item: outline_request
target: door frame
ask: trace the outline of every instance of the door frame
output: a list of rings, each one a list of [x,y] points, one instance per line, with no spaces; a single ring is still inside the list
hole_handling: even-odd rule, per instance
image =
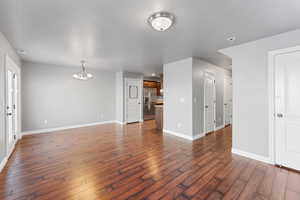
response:
[[[5,112],[4,110],[5,116],[5,138],[6,154],[7,158],[9,157],[14,150],[16,144],[18,140],[22,137],[21,132],[21,72],[20,68],[13,60],[9,55],[5,55],[5,62],[4,60],[5,68]],[[12,64],[12,68],[14,68],[18,78],[17,84],[18,92],[16,104],[17,110],[17,121],[18,121],[16,133],[15,132],[16,136],[15,142],[12,148],[11,149],[8,143],[8,134],[7,119],[6,115],[7,97],[8,93],[7,88],[7,78],[8,80],[7,73],[9,63],[11,66]]]
[[[204,109],[203,116],[203,130],[204,134],[206,134],[209,132],[206,132],[206,122],[205,118],[206,114],[205,104],[206,106],[205,97],[205,92],[206,82],[205,80],[207,76],[211,77],[214,81],[213,88],[214,97],[213,99],[214,103],[213,110],[214,108],[213,114],[214,112],[214,126],[213,131],[217,130],[216,129],[216,83],[215,74],[210,72],[204,72],[204,76],[202,77],[204,77],[203,81],[204,79],[203,90],[203,111]]]
[[[300,46],[296,46],[292,47],[281,49],[270,51],[268,53],[268,93],[269,111],[268,116],[269,116],[268,120],[269,124],[269,160],[271,164],[276,164],[281,165],[280,161],[276,159],[276,146],[275,141],[276,137],[275,132],[276,121],[275,117],[276,113],[275,106],[275,67],[276,63],[275,60],[276,56],[293,52],[300,51]]]
[[[125,78],[125,94],[124,92],[125,96],[125,107],[124,112],[125,110],[124,114],[125,114],[124,120],[125,118],[125,123],[126,125],[128,123],[127,116],[128,111],[126,110],[128,109],[127,106],[128,106],[127,102],[128,98],[127,99],[128,95],[128,89],[127,91],[128,81],[131,80],[135,80],[139,82],[140,88],[139,101],[141,102],[140,105],[139,122],[143,122],[143,93],[142,95],[143,91],[143,79],[135,78]]]
[[[225,104],[224,106],[225,102],[225,81],[230,81],[231,83],[231,108],[232,110],[232,106],[233,104],[232,102],[233,100],[232,101],[233,97],[232,99],[233,95],[232,80],[232,77],[231,77],[227,75],[225,75],[224,78],[224,83],[223,92],[224,90],[223,97],[223,124],[224,128],[226,126],[225,121],[226,123],[225,118]],[[232,124],[232,116],[231,117],[230,124]],[[232,115],[232,113],[230,114]]]

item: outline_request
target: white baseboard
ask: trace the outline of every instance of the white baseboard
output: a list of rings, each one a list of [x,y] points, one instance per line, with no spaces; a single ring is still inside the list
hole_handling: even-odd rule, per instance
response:
[[[29,131],[23,132],[18,136],[18,140],[22,138],[23,135],[26,135],[37,134],[50,132],[63,130],[77,128],[92,126],[94,126],[104,124],[117,123],[119,122],[112,120],[114,121],[108,121],[100,122],[85,124],[70,126],[60,127],[56,128],[44,129]],[[14,149],[14,147],[2,161],[1,160],[0,167],[0,172],[2,171],[6,164],[8,160],[8,159],[12,153]]]
[[[9,158],[13,152],[15,148],[16,143],[17,145],[18,140],[22,139],[19,137],[18,138],[14,146],[13,147],[7,154],[1,162],[0,165],[0,173],[2,171],[8,161]]]
[[[266,157],[262,156],[252,153],[247,152],[240,150],[232,148],[232,153],[245,157],[256,160],[266,163],[270,164],[274,164],[269,157]]]
[[[192,142],[193,138],[194,137],[186,135],[181,133],[179,133],[172,131],[164,129],[163,128],[163,132],[168,134],[183,138],[189,140],[191,140]]]
[[[4,168],[8,160],[8,157],[7,156],[1,161],[0,166],[0,171],[1,173]]]
[[[204,134],[198,134],[194,136],[189,136],[182,133],[179,133],[172,131],[164,129],[163,128],[163,132],[168,134],[183,138],[184,139],[186,139],[192,141],[200,138],[204,136],[206,135]]]
[[[198,134],[194,136],[193,135],[193,140],[196,140],[201,138],[205,136],[205,134],[203,133],[199,133],[201,134]]]
[[[117,120],[114,122],[121,125],[125,125],[127,123],[123,122]]]
[[[110,121],[107,121],[91,123],[78,125],[68,126],[54,128],[44,129],[35,130],[22,132],[22,136],[25,135],[30,135],[35,134],[46,133],[55,131],[59,131],[68,129],[72,129],[77,128],[86,127],[100,125],[105,124],[116,123],[118,123],[114,120]]]
[[[215,131],[217,131],[224,128],[226,126],[222,125],[217,127],[216,126]]]

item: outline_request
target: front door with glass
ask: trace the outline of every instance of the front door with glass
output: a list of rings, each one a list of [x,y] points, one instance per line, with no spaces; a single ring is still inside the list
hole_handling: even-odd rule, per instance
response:
[[[7,151],[10,152],[12,151],[15,145],[18,136],[19,128],[19,95],[19,72],[18,68],[14,62],[8,57],[6,59],[6,131]]]

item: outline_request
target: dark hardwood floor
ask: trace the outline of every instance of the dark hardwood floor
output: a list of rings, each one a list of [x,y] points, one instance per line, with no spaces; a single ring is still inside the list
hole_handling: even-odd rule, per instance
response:
[[[24,200],[39,199],[48,200],[73,199],[84,200],[97,199],[101,200],[110,199],[147,199],[151,200],[158,199],[176,199],[180,200],[195,199],[211,200],[222,199],[240,199],[271,200],[275,199],[300,200],[300,175],[294,172],[279,168],[246,158],[231,154],[231,126],[193,142],[188,141],[169,135],[162,136],[161,132],[156,131],[153,121],[148,121],[143,124],[132,124],[123,126],[112,124],[62,131],[54,133],[25,136],[18,144],[6,167],[0,175],[0,199],[20,199]]]

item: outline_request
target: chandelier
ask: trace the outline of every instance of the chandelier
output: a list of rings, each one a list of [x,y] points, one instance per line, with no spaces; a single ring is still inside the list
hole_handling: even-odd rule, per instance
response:
[[[80,80],[88,80],[94,77],[93,76],[91,73],[90,73],[86,71],[86,67],[85,66],[86,62],[85,61],[81,61],[81,63],[82,71],[81,71],[77,73],[73,74],[73,78]]]

